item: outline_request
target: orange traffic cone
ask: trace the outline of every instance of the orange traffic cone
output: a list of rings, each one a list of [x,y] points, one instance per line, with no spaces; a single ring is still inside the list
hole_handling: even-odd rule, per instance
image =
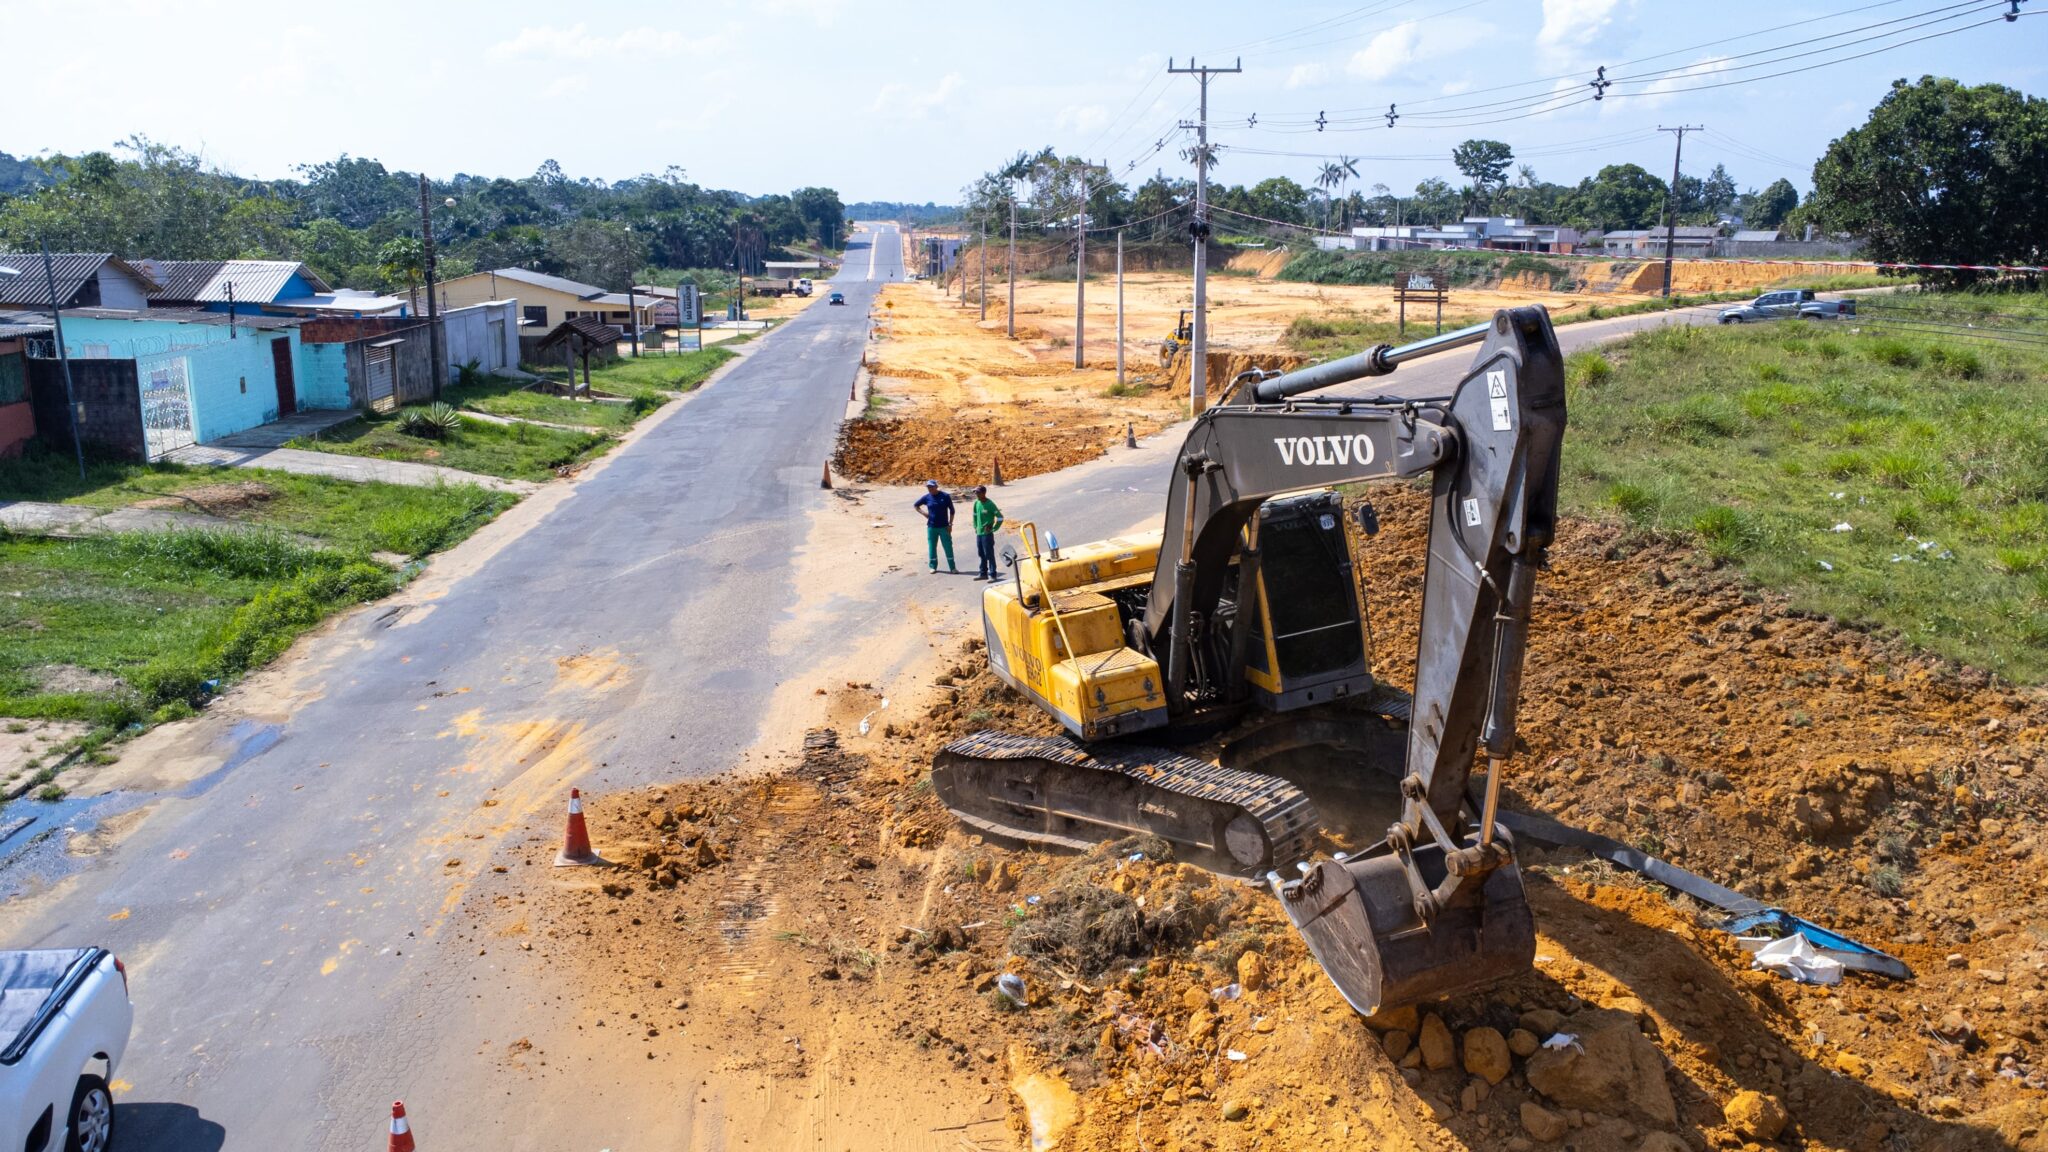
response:
[[[1000,465],[999,457],[993,461],[992,470],[991,485],[998,487],[1004,486],[1005,483]]]
[[[415,1143],[411,1133],[402,1102],[395,1102],[392,1106],[388,1152],[415,1152]]]
[[[1130,449],[1134,449],[1138,447],[1137,443],[1135,439],[1133,425],[1127,421],[1126,436],[1126,447]]]
[[[572,788],[570,797],[567,828],[564,845],[555,863],[556,867],[573,866],[585,866],[604,863],[592,849],[583,813],[580,790]]]
[[[829,459],[823,465],[821,484],[821,489],[832,489],[833,487]]]

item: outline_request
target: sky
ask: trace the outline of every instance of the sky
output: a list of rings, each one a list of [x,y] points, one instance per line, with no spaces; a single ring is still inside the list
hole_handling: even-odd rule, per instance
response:
[[[2008,0],[1375,0],[1371,3],[1069,2],[940,4],[905,0],[696,0],[687,3],[359,0],[343,5],[256,5],[205,0],[0,0],[16,114],[0,124],[0,150],[20,156],[107,148],[136,133],[193,150],[228,171],[271,179],[343,153],[376,158],[395,170],[521,176],[552,157],[570,174],[612,180],[679,167],[696,183],[758,194],[823,184],[854,200],[956,201],[963,186],[1019,151],[1047,146],[1100,161],[1133,184],[1157,171],[1190,176],[1180,122],[1196,115],[1196,79],[1166,72],[1170,62],[1244,67],[1211,80],[1210,119],[1222,151],[1215,177],[1235,184],[1283,174],[1306,183],[1328,158],[1357,157],[1355,190],[1383,183],[1401,194],[1432,175],[1460,183],[1448,153],[1469,136],[1505,140],[1540,178],[1568,184],[1608,163],[1633,162],[1668,177],[1674,140],[1659,125],[1704,125],[1683,143],[1688,173],[1723,163],[1744,189],[1785,177],[1806,189],[1812,162],[1832,139],[1863,121],[1894,79],[1931,73],[2048,96],[2048,0],[2021,0],[2033,13],[2013,24],[1998,19]],[[1980,26],[1796,75],[1765,76],[1984,21]],[[1598,102],[1586,99],[1599,67],[1617,81]]]

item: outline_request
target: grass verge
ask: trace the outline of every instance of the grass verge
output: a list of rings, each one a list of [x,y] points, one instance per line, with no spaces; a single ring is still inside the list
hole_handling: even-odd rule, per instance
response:
[[[1682,537],[1809,609],[1897,630],[1914,644],[2021,682],[2048,681],[2048,346],[2021,342],[1961,341],[1934,335],[1790,320],[1758,327],[1664,327],[1570,359],[1563,498],[1575,511],[1621,515],[1641,530]],[[1968,301],[1938,294],[1915,294],[1921,307],[1969,307]],[[1998,305],[2008,310],[2043,309],[2005,296]]]
[[[591,385],[596,390],[643,401],[651,406],[641,409],[646,412],[675,395],[696,389],[718,368],[738,355],[719,344],[704,349],[673,355],[649,355],[636,359],[623,357],[591,370]],[[521,396],[580,411],[594,407],[588,403],[522,391]],[[531,370],[558,383],[565,379],[566,368],[559,366],[540,366]],[[463,405],[504,415],[529,415],[525,413],[469,404]],[[592,423],[589,419],[563,419],[563,423]],[[534,414],[535,420],[548,418]]]
[[[558,429],[523,422],[505,425],[464,417],[458,430],[442,440],[419,439],[400,430],[398,414],[364,416],[321,432],[316,438],[300,438],[289,443],[291,448],[434,465],[501,478],[542,481],[552,478],[559,468],[600,455],[612,439],[602,431]]]

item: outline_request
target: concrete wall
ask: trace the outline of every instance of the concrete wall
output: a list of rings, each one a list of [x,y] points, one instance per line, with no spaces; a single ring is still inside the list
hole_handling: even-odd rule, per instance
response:
[[[111,456],[139,461],[145,458],[139,387],[135,361],[128,359],[75,359],[71,360],[72,396],[82,417],[79,424],[79,437],[88,448]],[[58,360],[30,358],[27,363],[35,423],[45,440],[70,450],[70,425]]]
[[[327,353],[308,357],[297,327],[262,329],[237,327],[232,338],[225,324],[190,323],[151,318],[137,320],[66,316],[65,341],[75,358],[90,345],[95,353],[139,362],[138,373],[169,357],[184,358],[193,407],[195,435],[202,443],[276,419],[281,412],[271,342],[286,340],[293,366],[294,388],[299,408],[347,408],[349,391],[342,358]]]
[[[0,459],[18,454],[35,433],[33,410],[29,397],[26,361],[21,340],[0,340]]]
[[[340,343],[302,343],[299,348],[299,374],[298,393],[299,407],[303,409],[345,409],[354,407],[346,367],[345,345]]]
[[[233,341],[224,341],[174,354],[185,359],[188,386],[191,396],[195,439],[204,443],[278,419],[280,406],[272,348],[274,339],[293,344],[296,335],[283,332],[246,332]],[[164,357],[138,358],[139,374]]]

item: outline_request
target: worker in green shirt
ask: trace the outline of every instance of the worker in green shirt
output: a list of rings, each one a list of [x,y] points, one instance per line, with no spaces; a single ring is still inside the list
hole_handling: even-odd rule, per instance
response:
[[[999,580],[995,551],[994,534],[1004,523],[1003,514],[996,504],[988,498],[986,486],[977,486],[974,490],[975,499],[971,508],[979,564],[978,579],[989,581]]]

